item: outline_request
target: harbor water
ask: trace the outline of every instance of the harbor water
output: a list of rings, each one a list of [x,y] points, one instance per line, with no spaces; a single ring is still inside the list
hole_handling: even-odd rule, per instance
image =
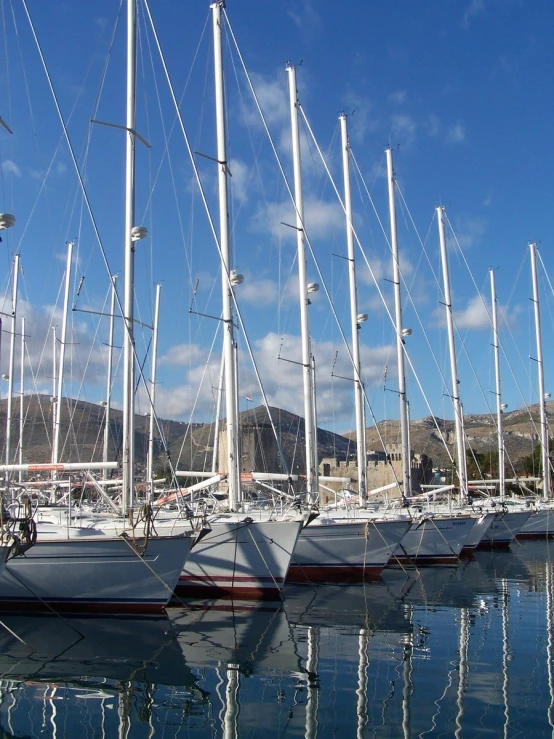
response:
[[[5,737],[257,737],[554,737],[554,542],[514,543],[510,551],[480,553],[455,567],[440,567],[409,571],[387,567],[379,584],[328,586],[285,585],[282,604],[224,600],[177,602],[164,617],[135,618],[0,614],[0,736]]]

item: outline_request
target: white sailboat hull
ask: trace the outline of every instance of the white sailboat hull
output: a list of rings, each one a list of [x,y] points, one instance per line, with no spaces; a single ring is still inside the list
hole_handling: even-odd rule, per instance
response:
[[[509,511],[498,514],[485,534],[478,548],[483,549],[488,549],[498,547],[506,547],[513,541],[530,516],[530,511],[521,510],[523,511]]]
[[[257,519],[232,513],[220,515],[222,519],[209,522],[212,530],[203,535],[191,551],[176,587],[177,594],[183,597],[196,597],[207,598],[230,593],[237,597],[266,599],[277,598],[285,580],[294,548],[304,519],[278,520]],[[86,533],[88,525],[95,532],[113,536],[119,535],[127,523],[118,517],[91,517],[80,521],[85,526],[76,530]],[[154,526],[158,534],[178,534],[190,532],[190,522],[175,515],[162,515],[155,518]]]
[[[195,595],[203,597],[227,593],[240,597],[269,598],[278,597],[285,580],[303,521],[260,521],[254,522],[230,521],[211,523],[212,531],[206,534],[193,548],[177,584],[177,594],[187,597]]]
[[[191,548],[193,540],[191,536],[154,537],[149,540],[144,555],[138,555],[128,539],[104,537],[39,541],[22,555],[9,559],[0,575],[0,608],[30,610],[60,610],[76,612],[161,612],[170,598]]]
[[[410,522],[402,519],[385,521],[379,520],[338,520],[318,518],[302,530],[292,559],[287,580],[291,582],[303,583],[316,582],[353,582],[374,579],[378,577],[409,528]]]
[[[478,518],[476,518],[474,524],[462,549],[462,555],[470,555],[479,545],[488,530],[496,515],[494,512],[488,512],[483,514]]]
[[[449,565],[456,564],[475,521],[471,516],[438,517],[426,518],[419,522],[413,522],[408,532],[395,552],[395,559],[402,563],[415,564],[419,566],[426,565]]]
[[[554,510],[550,508],[544,508],[544,509],[532,512],[528,519],[522,527],[517,535],[517,539],[540,539],[554,537]]]

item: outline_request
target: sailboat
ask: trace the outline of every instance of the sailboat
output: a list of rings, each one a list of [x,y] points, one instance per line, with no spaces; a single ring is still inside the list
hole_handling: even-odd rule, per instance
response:
[[[155,536],[148,529],[143,537],[137,537],[133,529],[119,534],[71,526],[71,514],[69,510],[66,529],[55,528],[48,537],[39,529],[36,537],[25,546],[12,548],[0,574],[0,608],[85,611],[160,611],[167,605],[197,533],[191,528],[175,535]],[[125,238],[126,252],[125,324],[126,370],[125,377],[123,463],[124,483],[123,498],[132,504],[134,483],[133,464],[134,381],[133,312],[133,257],[135,241],[144,235],[145,230],[134,225],[135,86],[136,0],[127,0],[127,42],[128,58],[126,190]],[[86,464],[60,465],[34,465],[35,471],[52,471],[56,473],[88,468]],[[10,475],[17,466],[6,464],[0,470]]]
[[[529,245],[530,252],[533,292],[533,296],[536,342],[539,401],[540,407],[540,436],[541,462],[543,482],[543,495],[538,510],[532,512],[517,534],[518,538],[527,539],[549,538],[554,535],[554,512],[551,499],[551,478],[550,445],[546,406],[546,398],[544,383],[544,366],[542,344],[542,336],[540,314],[540,304],[537,269],[537,246],[534,242]]]
[[[209,517],[210,529],[194,547],[179,579],[177,593],[182,596],[199,595],[203,597],[225,593],[254,598],[277,598],[286,578],[294,549],[305,517],[294,512],[284,517],[276,515],[272,510],[259,513],[242,508],[242,499],[240,465],[237,374],[233,317],[233,294],[235,282],[230,261],[228,187],[229,173],[226,135],[225,96],[223,81],[222,40],[222,0],[216,0],[212,5],[217,141],[219,220],[218,249],[221,263],[222,289],[223,360],[225,382],[225,400],[226,412],[228,509]],[[156,527],[174,527],[176,522],[172,515],[161,512],[156,519]]]

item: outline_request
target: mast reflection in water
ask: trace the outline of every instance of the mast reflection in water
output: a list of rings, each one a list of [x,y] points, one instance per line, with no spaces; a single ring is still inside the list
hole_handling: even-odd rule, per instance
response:
[[[312,737],[527,736],[552,736],[554,728],[554,543],[526,542],[509,552],[481,553],[458,568],[432,568],[407,576],[401,569],[386,569],[382,583],[341,586],[285,586],[281,606],[234,601],[194,601],[171,609],[164,618],[115,618],[2,615],[0,629],[0,727],[7,737],[226,737]]]

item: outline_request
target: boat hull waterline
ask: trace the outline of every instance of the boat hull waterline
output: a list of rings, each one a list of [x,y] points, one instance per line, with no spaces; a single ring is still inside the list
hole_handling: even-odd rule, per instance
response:
[[[436,565],[456,565],[466,541],[476,520],[471,516],[437,517],[439,516],[412,523],[408,532],[397,549],[392,564],[397,563],[405,565],[427,566]]]
[[[410,527],[410,522],[404,519],[385,521],[360,520],[352,521],[336,521],[332,519],[318,518],[301,531],[290,565],[287,581],[297,583],[336,582],[359,582],[378,579],[383,569],[387,564],[396,548]]]
[[[552,538],[554,535],[554,510],[550,508],[545,508],[531,513],[528,519],[519,531],[517,535],[517,539],[539,539]]]
[[[0,609],[47,610],[77,612],[154,613],[163,611],[171,596],[194,540],[191,536],[154,537],[149,540],[145,551],[142,555],[135,550],[131,541],[123,537],[118,538],[102,537],[96,538],[59,540],[38,542],[23,554],[10,559],[0,574]]]
[[[194,547],[179,578],[176,589],[177,595],[185,597],[210,597],[231,594],[236,597],[258,599],[275,599],[280,597],[280,592],[287,576],[292,555],[296,545],[303,521],[232,521],[211,523],[212,528]]]
[[[508,547],[514,540],[531,515],[531,511],[513,511],[501,512],[496,516],[479,545],[477,549],[486,550]]]

